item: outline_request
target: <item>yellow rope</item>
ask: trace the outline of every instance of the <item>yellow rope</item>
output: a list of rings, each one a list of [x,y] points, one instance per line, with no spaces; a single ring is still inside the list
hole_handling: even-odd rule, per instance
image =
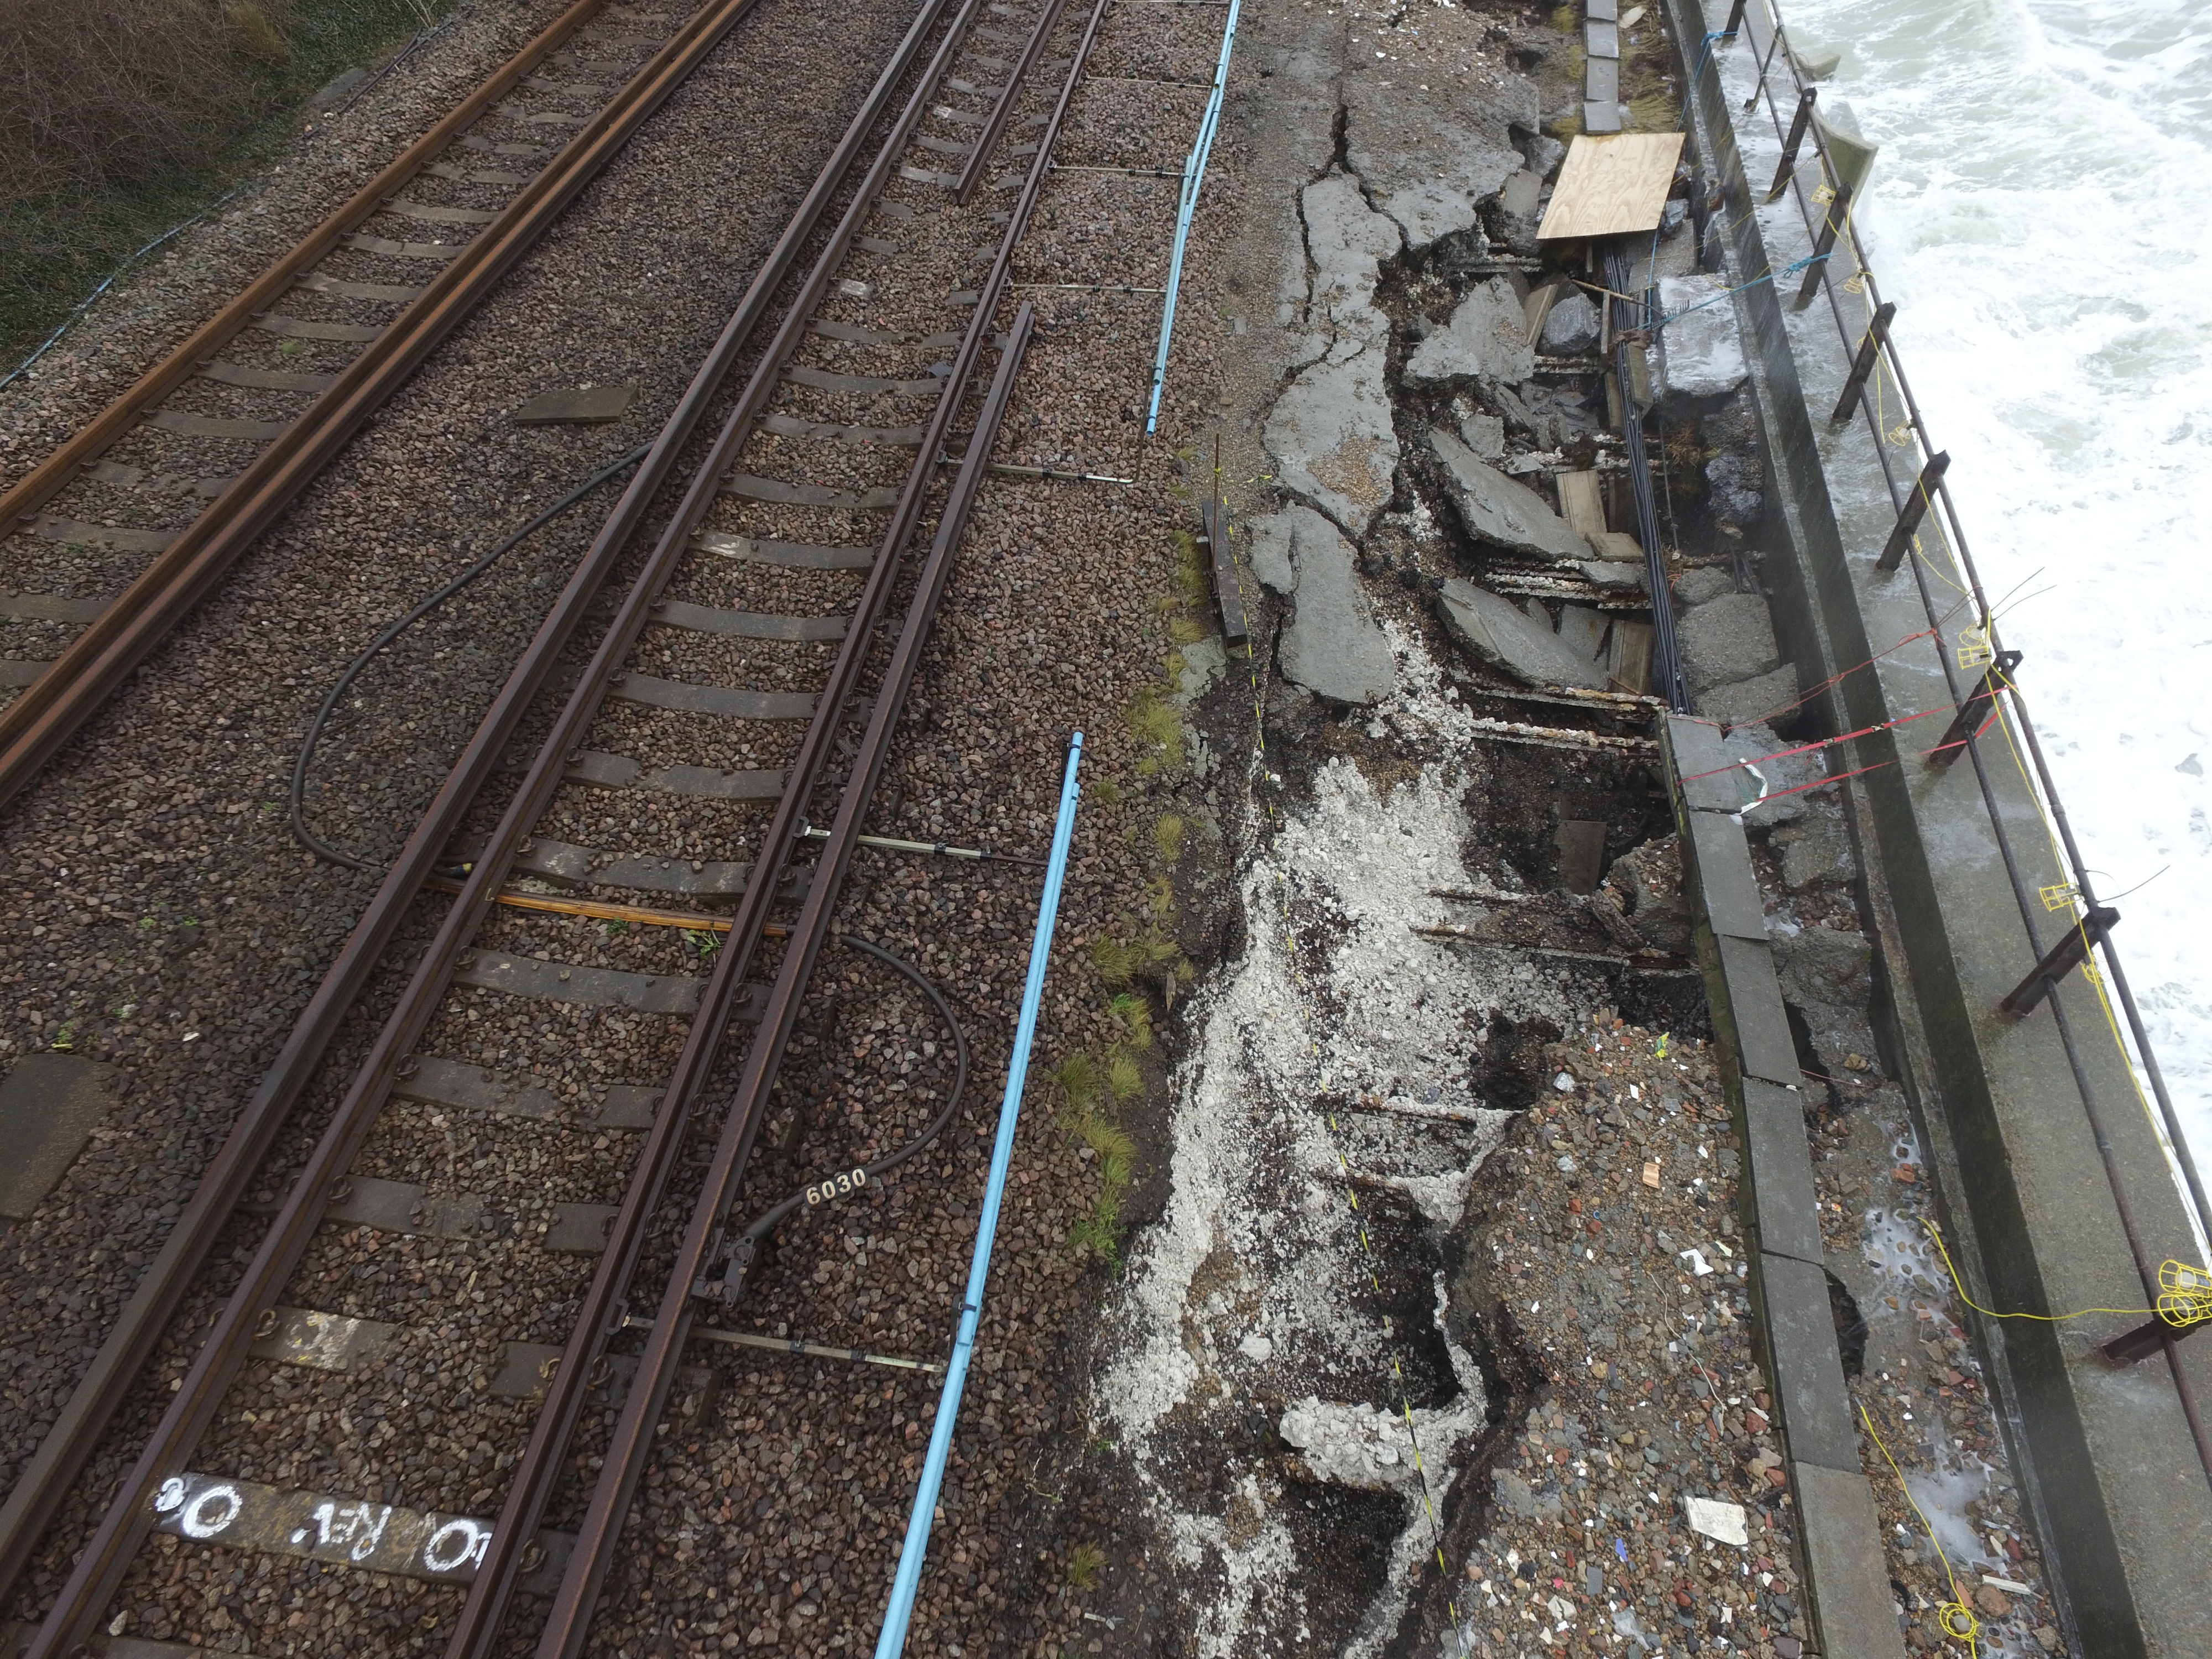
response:
[[[2156,1309],[2092,1307],[2056,1316],[2020,1312],[2001,1312],[1981,1306],[1968,1295],[1936,1224],[1924,1217],[1922,1223],[1934,1239],[1957,1295],[1966,1306],[1985,1317],[1998,1319],[2027,1319],[2043,1322],[2062,1322],[2098,1313],[2144,1318],[2154,1313],[2172,1327],[2184,1328],[2212,1317],[2212,1271],[2169,1259],[2161,1264],[2158,1276],[2160,1290]]]
[[[1945,1634],[1966,1644],[1970,1652],[1978,1653],[1979,1620],[1960,1590],[1954,1573],[1940,1541],[1879,1433],[1875,1430],[1863,1402],[1858,1410],[1869,1434],[1897,1478],[1899,1486],[1936,1549],[1945,1572],[1953,1599],[1938,1606],[1938,1621]]]

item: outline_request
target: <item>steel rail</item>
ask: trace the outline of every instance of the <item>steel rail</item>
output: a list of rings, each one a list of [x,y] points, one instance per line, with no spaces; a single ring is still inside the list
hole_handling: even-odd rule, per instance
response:
[[[754,3],[754,0],[710,0],[684,23],[484,229],[447,263],[399,316],[340,371],[329,389],[259,453],[192,524],[0,714],[0,805],[15,795],[198,602],[427,356],[532,247],[566,208]]]
[[[0,495],[0,536],[33,515],[163,398],[285,293],[297,276],[337,249],[342,239],[359,228],[544,58],[603,9],[607,0],[580,0],[563,14],[237,295],[198,328],[94,418]]]
[[[2057,984],[2049,987],[2053,1018],[2144,1294],[2155,1306],[2159,1279]],[[2172,1139],[2170,1155],[2184,1177],[2185,1208],[2201,1235],[2208,1229],[2203,1189],[2131,995],[2123,994],[2122,1005]],[[2033,959],[2044,955],[2036,915],[1976,732],[1968,731],[1964,742]],[[2037,777],[2022,781],[2057,818],[2078,895],[2091,905],[2095,894],[2020,692],[2006,676],[2005,688]],[[1981,631],[1994,659],[2000,647],[1994,619],[1945,477],[1936,482],[1947,534],[1979,611]],[[2180,1358],[2172,1329],[2162,1328],[2160,1346],[2204,1475],[2212,1483],[2212,1441]],[[1937,661],[1955,710],[1966,702],[1950,652],[1946,650],[1924,559],[1910,558],[1921,607],[1936,635]],[[1890,368],[1923,454],[1937,453],[1887,328],[1874,331],[1882,360]],[[1873,388],[1863,385],[1858,394],[1894,512],[1901,512],[1919,476],[1901,490],[1875,411]],[[1855,225],[1845,221],[1839,238],[1848,240],[1866,297],[1877,313],[1883,301]],[[1817,273],[1848,360],[1855,349],[1830,267]],[[1796,168],[1787,180],[1809,234],[1820,204]],[[1823,178],[1840,178],[1818,120],[1808,122]],[[2108,928],[2098,942],[2124,993],[2124,979]],[[1778,138],[1784,133],[1778,107],[1763,75],[1753,100],[1763,92]],[[1783,27],[1772,0],[1764,0],[1778,44]],[[1806,90],[1794,55],[1784,51],[1793,82]],[[2132,1071],[2132,1060],[2121,1043],[2121,1061]]]
[[[721,1239],[731,1196],[750,1153],[762,1112],[820,951],[828,941],[836,898],[937,609],[963,532],[1032,331],[1034,306],[1025,301],[1018,312],[933,543],[827,842],[782,961],[708,1174],[705,1192],[692,1216],[608,1454],[537,1650],[542,1659],[580,1654],[593,1610],[690,1328],[695,1283]],[[948,385],[946,404],[962,401],[960,387]]]
[[[538,1648],[538,1659],[576,1659],[669,1394],[693,1316],[694,1287],[717,1250],[823,936],[853,843],[872,781],[905,696],[897,668],[917,659],[916,629],[926,638],[927,617],[914,612],[874,710],[832,828],[758,1024],[644,1348]],[[988,276],[979,285],[977,304],[878,558],[876,574],[886,571],[915,530],[924,490],[957,415],[959,390],[975,370],[995,310],[1006,291],[1014,250],[1035,212],[1057,141],[1112,0],[1097,0]],[[795,840],[785,825],[783,838],[764,843],[744,896],[774,893]],[[980,417],[955,482],[956,498],[988,463],[987,427]],[[921,583],[941,582],[959,526],[947,512]],[[864,655],[856,628],[839,660],[853,659],[855,678]],[[1000,380],[1011,386],[1012,347],[1000,363]],[[1004,404],[996,384],[983,417]],[[718,963],[736,953],[727,945],[717,953]],[[787,808],[799,798],[794,789],[781,805]]]
[[[0,1594],[15,1584],[51,1520],[76,1488],[98,1443],[268,1153],[349,1012],[402,926],[415,897],[432,879],[448,845],[675,465],[852,169],[900,77],[947,0],[931,0],[761,266],[641,465],[552,606],[295,1024],[287,1042],[205,1171],[196,1192],[0,1513]],[[155,1433],[196,1442],[166,1417]]]
[[[1018,60],[1006,75],[1006,82],[982,126],[971,155],[961,172],[953,194],[957,205],[967,207],[981,185],[993,154],[1003,137],[1027,77],[1041,59],[1050,36],[1059,24],[1067,0],[1048,0]]]
[[[627,1317],[626,1298],[647,1227],[680,1155],[686,1129],[746,979],[793,851],[807,825],[807,799],[825,769],[876,626],[890,597],[931,470],[919,459],[943,443],[941,429],[959,402],[963,363],[957,362],[866,584],[702,991],[700,1018],[690,1027],[582,1300],[569,1340],[547,1385],[505,1502],[447,1647],[450,1659],[489,1652],[532,1538],[562,1472],[562,1458],[585,1403],[592,1364]],[[530,824],[561,777],[551,765],[580,734],[612,672],[650,618],[652,607],[717,495],[983,3],[964,0],[912,96],[735,404],[534,767],[471,873],[471,902],[480,911],[502,884]],[[949,1],[940,0],[928,11],[933,21]]]

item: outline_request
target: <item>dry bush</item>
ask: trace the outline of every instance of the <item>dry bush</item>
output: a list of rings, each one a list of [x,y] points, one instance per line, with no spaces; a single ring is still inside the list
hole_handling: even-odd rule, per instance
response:
[[[205,165],[235,131],[240,114],[268,96],[268,64],[284,56],[285,12],[244,0],[220,5],[210,0],[0,0],[0,209],[48,197],[62,190],[132,185]]]

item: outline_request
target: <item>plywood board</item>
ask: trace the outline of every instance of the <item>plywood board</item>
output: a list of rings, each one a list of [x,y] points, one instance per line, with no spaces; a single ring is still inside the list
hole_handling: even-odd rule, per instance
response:
[[[1579,135],[1574,138],[1538,234],[1540,241],[1648,233],[1658,224],[1685,139],[1681,132],[1661,134]]]

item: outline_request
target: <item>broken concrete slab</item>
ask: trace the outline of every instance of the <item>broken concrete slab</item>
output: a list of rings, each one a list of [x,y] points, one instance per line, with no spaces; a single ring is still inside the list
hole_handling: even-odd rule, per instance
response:
[[[1578,290],[1559,298],[1552,307],[1539,339],[1543,352],[1555,356],[1577,356],[1594,350],[1599,343],[1601,319],[1595,305]]]
[[[1590,556],[1593,550],[1534,490],[1483,463],[1467,446],[1443,430],[1431,430],[1429,446],[1442,465],[1443,483],[1467,531],[1478,540],[1513,550],[1577,562]]]
[[[1395,665],[1389,644],[1371,613],[1354,568],[1355,551],[1334,524],[1310,508],[1293,507],[1252,525],[1252,565],[1263,583],[1293,598],[1293,616],[1281,639],[1278,660],[1286,678],[1329,702],[1358,707],[1374,703],[1395,688]]]
[[[1534,128],[1540,124],[1538,95],[1533,84],[1510,73],[1480,94],[1445,80],[1436,92],[1416,98],[1363,65],[1344,76],[1346,156],[1380,210],[1401,226],[1407,241],[1418,246],[1479,224],[1479,204],[1495,195],[1522,164],[1508,137],[1509,124]]]
[[[1771,672],[1711,689],[1694,697],[1695,712],[1729,727],[1752,720],[1788,719],[1801,696],[1795,665],[1786,663]]]
[[[1644,550],[1633,535],[1623,531],[1607,530],[1591,538],[1593,544],[1606,560],[1634,563],[1641,568],[1644,562]]]
[[[1764,722],[1751,722],[1722,734],[1717,726],[1705,726],[1710,744],[1700,744],[1701,752],[1713,757],[1698,769],[1729,768],[1700,781],[1698,805],[1710,801],[1722,809],[1743,811],[1750,826],[1792,823],[1815,806],[1803,792],[1805,786],[1817,784],[1825,775],[1817,754],[1797,752]]]
[[[1385,381],[1383,352],[1378,348],[1335,352],[1302,372],[1269,413],[1263,437],[1285,486],[1314,503],[1355,535],[1362,533],[1393,494],[1398,447]]]
[[[1508,599],[1458,577],[1444,581],[1438,596],[1448,630],[1482,664],[1530,684],[1602,690],[1607,680],[1603,665],[1577,653],[1571,642],[1555,633],[1540,609],[1533,617]]]
[[[1312,296],[1316,324],[1325,323],[1334,329],[1336,342],[1377,343],[1388,334],[1389,322],[1374,301],[1379,262],[1397,253],[1403,243],[1398,225],[1370,207],[1357,179],[1334,172],[1306,187],[1300,195],[1307,250],[1313,264]]]
[[[1684,670],[1693,696],[1700,696],[1711,688],[1771,674],[1782,662],[1765,600],[1754,594],[1733,594],[1721,597],[1692,610],[1678,625],[1677,638]]]
[[[1729,279],[1718,274],[1662,277],[1659,284],[1662,322],[1658,331],[1664,397],[1698,401],[1725,397],[1747,381],[1747,371],[1734,307],[1728,301]]]
[[[1548,179],[1555,175],[1565,160],[1568,147],[1556,139],[1536,131],[1533,125],[1515,130],[1514,137],[1526,160],[1528,168],[1542,179]]]
[[[1607,628],[1607,619],[1604,613],[1588,606],[1569,604],[1561,605],[1558,625],[1559,636],[1577,656],[1595,661],[1602,652]]]
[[[1522,303],[1504,278],[1493,278],[1474,288],[1454,312],[1447,326],[1431,332],[1410,355],[1404,371],[1407,380],[1417,384],[1468,378],[1516,382],[1528,379],[1534,371],[1534,354],[1528,340]]]
[[[1542,181],[1538,173],[1525,167],[1507,178],[1499,195],[1499,206],[1510,216],[1534,222],[1540,204]]]

